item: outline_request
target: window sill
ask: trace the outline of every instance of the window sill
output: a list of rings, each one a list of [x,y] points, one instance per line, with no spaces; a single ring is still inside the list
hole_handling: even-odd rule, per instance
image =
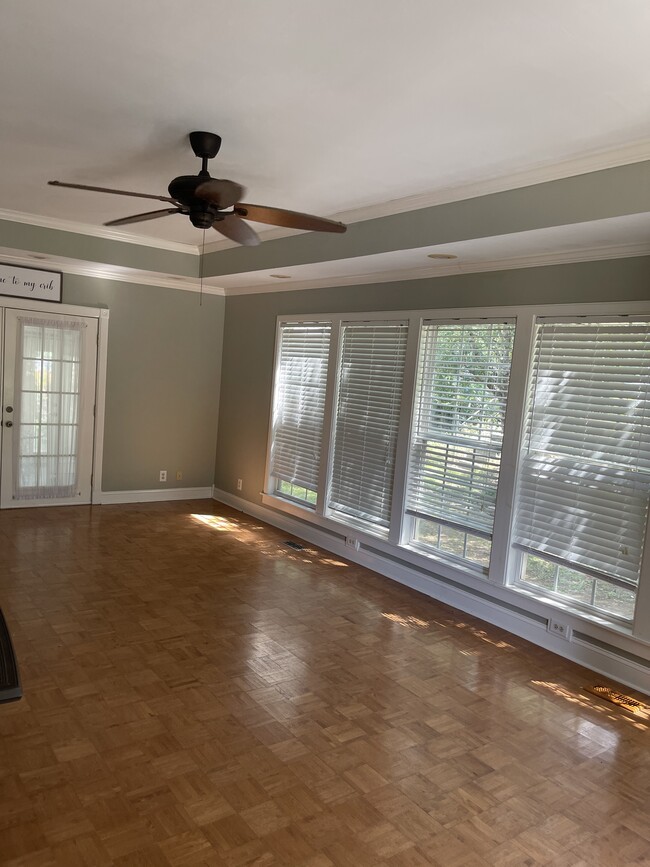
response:
[[[629,639],[635,642],[650,646],[649,641],[634,633],[632,623],[626,623],[608,620],[595,612],[590,612],[570,604],[570,600],[565,601],[537,593],[533,589],[520,585],[509,585],[507,589],[518,595],[535,601],[551,609],[550,617],[553,611],[558,611],[570,617],[599,628],[615,635]]]

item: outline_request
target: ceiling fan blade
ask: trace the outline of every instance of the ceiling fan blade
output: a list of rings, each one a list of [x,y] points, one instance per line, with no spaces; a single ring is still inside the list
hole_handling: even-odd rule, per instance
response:
[[[62,182],[55,180],[53,181],[48,181],[48,184],[67,188],[106,193],[123,195],[127,196],[157,200],[176,204],[174,199],[164,196],[153,195],[107,188],[78,184]]]
[[[244,246],[256,246],[260,244],[260,239],[254,229],[234,214],[228,214],[223,219],[217,221],[213,224],[213,228],[229,239],[234,241]]]
[[[342,233],[346,231],[347,226],[343,223],[312,215],[279,208],[256,205],[239,202],[235,208],[235,213],[241,217],[254,221],[289,228],[311,231]]]
[[[194,191],[196,196],[216,205],[220,209],[228,208],[236,204],[241,198],[245,191],[242,186],[232,181],[224,179],[209,179],[204,183],[199,185]]]
[[[177,208],[169,208],[135,215],[128,217],[117,219],[104,223],[105,226],[112,226],[125,225],[154,219],[175,213],[182,213],[184,212]]]

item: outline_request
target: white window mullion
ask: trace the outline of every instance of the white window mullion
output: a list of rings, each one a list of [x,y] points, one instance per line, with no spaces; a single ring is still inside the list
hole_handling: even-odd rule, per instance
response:
[[[642,557],[634,617],[633,631],[636,637],[650,643],[650,521],[647,521],[644,542],[644,553]]]
[[[319,470],[319,495],[316,508],[316,514],[323,516],[327,515],[328,511],[329,483],[331,471],[333,452],[333,429],[338,389],[338,378],[340,351],[341,323],[340,318],[333,318],[330,342],[323,423],[323,429],[321,458]]]
[[[391,512],[391,519],[387,541],[397,544],[401,543],[404,522],[410,443],[410,434],[417,375],[417,366],[421,321],[420,317],[414,317],[409,320],[409,329],[406,350],[402,396],[396,455]]]
[[[511,375],[505,416],[500,476],[497,491],[491,556],[489,570],[489,579],[498,584],[504,584],[512,573],[508,560],[510,555],[513,561],[519,557],[518,552],[512,551],[510,544],[510,532],[513,516],[520,445],[525,423],[526,399],[528,384],[528,375],[533,353],[535,317],[533,311],[524,311],[517,317],[512,359]]]

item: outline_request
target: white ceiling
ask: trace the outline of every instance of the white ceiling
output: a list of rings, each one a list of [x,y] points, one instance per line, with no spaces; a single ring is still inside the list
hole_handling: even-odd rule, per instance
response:
[[[519,0],[412,0],[391,4],[368,0],[272,0],[192,0],[109,0],[2,0],[0,39],[0,202],[1,208],[95,225],[149,208],[147,202],[46,187],[49,178],[164,194],[172,176],[199,170],[184,136],[194,128],[221,133],[224,143],[212,174],[237,180],[248,188],[247,200],[326,215],[494,177],[604,149],[650,141],[650,4],[645,0]],[[197,244],[201,234],[184,219],[175,216],[123,229],[134,234]]]

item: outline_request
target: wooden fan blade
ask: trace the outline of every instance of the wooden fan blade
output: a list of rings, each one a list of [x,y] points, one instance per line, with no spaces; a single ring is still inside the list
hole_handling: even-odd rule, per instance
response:
[[[48,184],[67,188],[106,193],[157,200],[176,204],[175,200],[170,197],[146,194],[128,191],[79,184],[67,183],[55,180],[53,181],[48,181]]]
[[[197,197],[212,203],[216,205],[219,209],[229,208],[238,202],[241,198],[245,191],[241,185],[226,179],[210,179],[196,188],[194,192]]]
[[[138,214],[128,217],[116,219],[103,224],[106,226],[112,226],[125,225],[154,219],[175,213],[182,213],[184,212],[177,208],[171,208]]]
[[[254,221],[289,228],[311,231],[342,233],[346,231],[347,226],[343,223],[307,214],[279,208],[256,205],[239,202],[235,208],[235,213],[239,216]]]
[[[255,230],[242,220],[237,215],[227,215],[221,220],[216,221],[213,225],[214,229],[222,234],[226,237],[244,246],[256,246],[260,244],[260,239]]]

